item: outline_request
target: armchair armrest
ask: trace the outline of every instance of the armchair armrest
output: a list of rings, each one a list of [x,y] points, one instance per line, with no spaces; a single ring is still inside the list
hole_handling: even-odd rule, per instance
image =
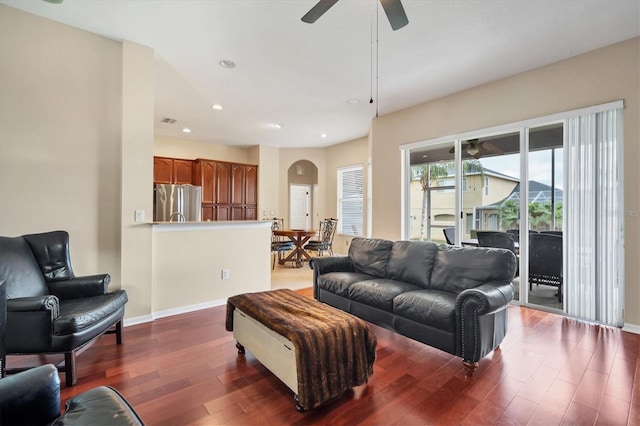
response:
[[[10,299],[7,300],[7,314],[8,316],[13,312],[33,312],[50,311],[52,319],[59,316],[59,301],[57,297],[52,295],[47,295],[43,296],[39,296]]]
[[[57,370],[52,364],[47,364],[0,379],[0,424],[20,424],[41,425],[50,423],[60,415],[60,384]]]
[[[465,305],[471,303],[475,314],[484,315],[490,314],[504,308],[513,300],[514,294],[514,286],[510,283],[500,283],[493,282],[486,283],[474,288],[465,290],[458,294],[456,301],[456,312],[464,315]]]
[[[48,351],[54,322],[60,315],[58,298],[52,295],[41,296],[11,299],[7,299],[7,324],[11,325],[6,329],[6,343],[7,353],[30,353]]]
[[[49,288],[50,292],[61,299],[69,299],[89,297],[105,294],[111,279],[110,274],[100,274],[96,275],[77,277],[71,279],[56,281],[49,281],[47,284]]]

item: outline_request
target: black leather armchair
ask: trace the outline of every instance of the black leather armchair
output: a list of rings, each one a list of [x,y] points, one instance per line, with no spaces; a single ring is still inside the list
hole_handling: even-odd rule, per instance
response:
[[[48,364],[4,378],[0,380],[0,424],[7,426],[12,425],[106,425],[114,426],[123,425],[143,425],[143,421],[125,399],[115,389],[105,386],[96,387],[80,394],[67,401],[64,414],[60,415],[60,382],[55,366]]]
[[[63,353],[66,385],[72,386],[76,384],[75,367],[76,353],[103,333],[115,333],[118,345],[122,342],[122,322],[127,296],[124,290],[106,292],[111,277],[107,274],[79,277],[74,276],[69,254],[69,234],[63,230],[44,233],[27,235],[19,237],[0,237],[0,278],[5,280],[7,301],[5,355],[46,354]]]

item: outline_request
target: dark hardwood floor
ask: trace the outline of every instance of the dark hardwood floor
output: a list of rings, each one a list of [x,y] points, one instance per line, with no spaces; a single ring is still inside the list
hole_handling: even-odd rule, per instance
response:
[[[405,425],[412,424],[454,424],[487,425],[491,424],[580,425],[598,424],[609,425],[640,424],[640,336],[614,329],[586,324],[552,314],[516,306],[509,307],[509,329],[507,337],[499,349],[483,360],[472,379],[465,378],[460,359],[375,326],[378,344],[374,373],[368,384],[346,392],[341,398],[315,411],[300,413],[295,410],[292,392],[247,352],[246,358],[238,357],[233,336],[224,329],[225,307],[221,306],[125,328],[123,345],[116,346],[112,335],[104,336],[77,358],[78,384],[72,388],[62,387],[63,400],[96,385],[111,385],[124,394],[148,425],[347,424]],[[299,290],[309,296],[310,290]]]

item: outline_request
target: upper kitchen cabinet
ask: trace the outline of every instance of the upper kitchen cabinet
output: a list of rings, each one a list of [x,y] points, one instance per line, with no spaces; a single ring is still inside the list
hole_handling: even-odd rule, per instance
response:
[[[203,159],[196,159],[193,163],[193,184],[202,186],[202,220],[255,220],[257,216],[257,166]]]
[[[232,164],[231,174],[232,178],[231,183],[231,193],[232,197],[231,201],[232,217],[233,220],[257,220],[257,166],[253,165],[239,164]]]
[[[193,161],[189,160],[169,158],[167,157],[154,157],[154,183],[161,184],[192,184],[193,165]]]
[[[202,204],[211,204],[215,202],[216,198],[217,162],[209,160],[198,159],[194,161],[193,168],[193,184],[202,187]]]

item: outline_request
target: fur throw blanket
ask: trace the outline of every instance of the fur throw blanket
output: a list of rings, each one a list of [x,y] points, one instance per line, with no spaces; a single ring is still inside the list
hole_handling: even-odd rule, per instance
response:
[[[262,324],[290,340],[296,348],[298,391],[297,397],[299,405],[306,409],[313,409],[332,399],[339,397],[346,390],[366,383],[373,372],[377,341],[375,336],[364,321],[344,312],[289,290],[288,289],[244,294],[230,297],[227,304],[226,327],[228,331],[233,331],[233,312],[236,307]]]

